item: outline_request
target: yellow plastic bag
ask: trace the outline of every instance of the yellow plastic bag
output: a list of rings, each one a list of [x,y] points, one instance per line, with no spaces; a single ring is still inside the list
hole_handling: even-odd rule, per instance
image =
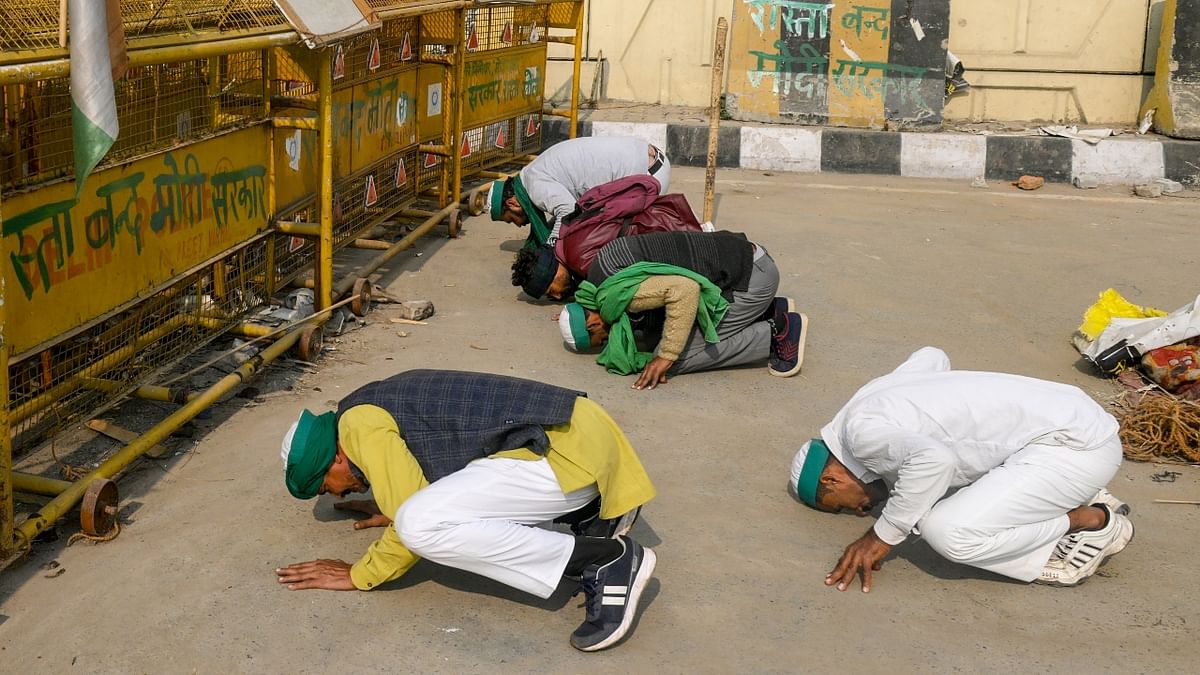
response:
[[[1076,332],[1081,335],[1089,342],[1094,341],[1104,330],[1109,325],[1111,318],[1149,318],[1166,316],[1168,312],[1154,308],[1135,305],[1129,302],[1114,289],[1110,288],[1100,294],[1098,301],[1088,308],[1083,315],[1083,322]]]

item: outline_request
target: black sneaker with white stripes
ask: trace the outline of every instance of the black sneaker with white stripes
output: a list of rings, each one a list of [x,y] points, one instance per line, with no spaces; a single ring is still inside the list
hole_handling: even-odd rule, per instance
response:
[[[640,596],[653,573],[656,563],[656,557],[653,551],[624,536],[616,538],[623,545],[623,553],[617,559],[602,565],[589,565],[583,572],[581,590],[586,595],[586,619],[569,638],[572,646],[582,651],[597,651],[614,645],[628,633],[635,617]]]

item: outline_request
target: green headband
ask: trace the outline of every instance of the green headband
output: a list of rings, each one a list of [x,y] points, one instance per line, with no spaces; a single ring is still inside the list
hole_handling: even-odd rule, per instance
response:
[[[310,499],[318,495],[326,473],[333,462],[336,454],[336,438],[335,415],[332,411],[318,416],[306,410],[301,415],[289,451],[285,473],[285,482],[290,494],[299,499]]]
[[[796,487],[798,497],[809,506],[816,507],[816,495],[820,477],[831,453],[823,440],[814,438],[809,444],[809,448]]]
[[[494,180],[490,196],[491,206],[490,214],[493,221],[500,221],[504,210],[504,192],[505,180]]]
[[[568,317],[566,325],[561,325],[564,338],[570,337],[576,351],[584,351],[591,348],[591,338],[586,326],[586,313],[583,306],[574,302],[566,305],[563,310],[563,314]]]

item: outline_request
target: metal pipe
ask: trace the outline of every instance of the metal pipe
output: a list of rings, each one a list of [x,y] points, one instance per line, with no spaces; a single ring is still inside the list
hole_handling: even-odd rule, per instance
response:
[[[466,48],[465,38],[466,30],[466,11],[458,12],[457,45],[455,51],[454,85],[451,90],[454,94],[453,105],[454,123],[452,138],[446,143],[452,150],[452,171],[450,179],[449,193],[443,185],[441,206],[449,204],[457,205],[461,201],[463,170],[463,156],[461,149],[464,142],[464,121],[465,109],[464,96]],[[444,201],[447,194],[453,195],[448,202]]]
[[[327,59],[319,59],[318,116],[320,126],[319,133],[321,152],[319,169],[320,181],[318,200],[320,213],[319,221],[320,227],[318,247],[314,273],[316,285],[316,309],[320,311],[331,306],[333,302],[332,294],[334,241],[333,236],[333,135],[332,110],[333,96],[331,67]],[[320,54],[327,54],[327,50],[322,50]]]
[[[576,138],[577,134],[579,103],[581,84],[581,64],[583,40],[578,38],[583,34],[583,7],[579,6],[576,18],[574,48],[573,73],[572,86],[570,102],[569,130],[568,137],[572,139]]]
[[[294,44],[300,41],[300,37],[294,30],[257,36],[226,39],[214,39],[196,44],[178,44],[162,47],[135,49],[128,52],[130,67],[168,63],[263,49],[270,49]],[[4,65],[0,66],[0,85],[24,83],[67,77],[69,72],[69,58],[60,58],[51,60]],[[176,41],[177,36],[171,36]]]
[[[139,399],[182,404],[196,395],[183,388],[171,388],[154,385],[142,385],[133,390],[130,395]],[[87,389],[101,391],[114,394],[122,391],[127,387],[127,383],[115,380],[88,377],[90,378],[80,378],[80,386]]]
[[[273,128],[282,128],[318,131],[318,119],[310,117],[274,117],[271,121]]]
[[[439,3],[425,3],[415,6],[376,10],[377,17],[383,21],[399,18],[403,18],[469,7],[473,4],[472,0],[447,0]]]
[[[350,246],[357,249],[378,250],[386,250],[390,249],[391,245],[390,243],[383,241],[367,239],[356,239],[351,242]]]
[[[274,228],[281,233],[296,236],[316,238],[322,236],[321,225],[317,223],[310,223],[287,221],[277,221]]]
[[[54,497],[62,493],[73,484],[69,481],[61,480],[20,472],[11,472],[13,491]]]
[[[428,218],[433,216],[435,212],[422,209],[410,208],[404,208],[397,214],[403,217],[411,217]]]
[[[242,336],[256,338],[265,337],[273,333],[275,329],[253,323],[243,322],[230,327],[229,330]],[[227,320],[215,317],[209,317],[200,316],[193,317],[190,323],[211,330],[224,330],[227,326]]]
[[[415,242],[450,214],[453,209],[459,208],[459,203],[452,203],[431,216],[414,230],[403,238],[395,243],[387,250],[378,255],[361,268],[339,281],[334,288],[334,297],[340,297],[351,291],[356,281],[361,278],[367,278],[396,255],[413,246]]]
[[[199,395],[116,453],[98,467],[80,479],[28,518],[16,529],[15,536],[25,542],[31,542],[40,533],[64,515],[77,504],[92,481],[98,478],[111,478],[143,454],[236,387],[254,376],[257,372],[290,349],[300,338],[305,327],[297,327]]]
[[[139,335],[133,342],[110,353],[80,370],[76,375],[10,410],[10,423],[22,421],[52,405],[81,387],[84,379],[97,376],[123,363],[151,344],[161,339],[171,332],[188,324],[191,317],[185,316],[176,316],[145,334]]]
[[[15,550],[13,533],[14,529],[14,515],[12,473],[12,435],[10,427],[9,402],[10,401],[8,360],[9,346],[5,338],[6,317],[5,288],[5,274],[0,274],[0,560],[8,558]]]

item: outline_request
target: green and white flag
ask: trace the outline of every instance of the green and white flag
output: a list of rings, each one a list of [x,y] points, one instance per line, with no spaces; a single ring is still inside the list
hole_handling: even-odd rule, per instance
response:
[[[69,0],[70,80],[76,185],[76,195],[81,190],[87,177],[113,145],[118,135],[119,129],[113,80],[113,62],[109,49],[117,46],[110,43],[109,7],[116,4],[102,0]]]

